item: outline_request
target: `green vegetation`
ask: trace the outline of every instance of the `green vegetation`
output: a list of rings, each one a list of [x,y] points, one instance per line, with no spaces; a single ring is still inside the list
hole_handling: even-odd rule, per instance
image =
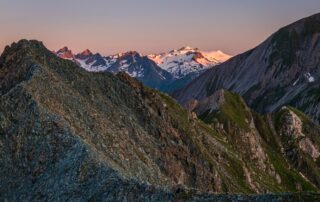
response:
[[[298,171],[293,171],[295,170],[289,168],[289,166],[284,163],[285,159],[282,157],[276,155],[272,155],[273,163],[278,171],[281,175],[285,182],[288,189],[299,191],[291,182],[298,182],[301,186],[301,190],[307,190],[316,191],[317,189],[311,183],[307,181],[301,176],[296,172],[301,172],[308,176],[313,176],[309,179],[316,179],[319,174],[319,166],[307,155],[299,149],[298,143],[299,139],[296,140],[289,136],[284,135],[284,136],[280,134],[281,141],[287,151],[291,153],[295,153],[295,155],[290,157],[288,160],[291,164],[295,164],[295,168],[298,164]],[[309,117],[302,112],[295,108],[288,105],[286,109],[282,109],[278,112],[274,114],[274,121],[276,129],[279,134],[287,114],[289,110],[296,114],[301,120],[303,124],[302,127],[303,133],[314,142],[318,145],[320,145],[319,138],[318,136],[320,131],[316,125],[311,121]],[[272,154],[279,149],[273,147],[268,150],[270,154]]]
[[[173,124],[186,133],[196,146],[199,153],[209,164],[212,170],[217,166],[214,160],[214,156],[212,156],[211,145],[207,145],[203,140],[199,139],[200,135],[193,132],[196,132],[190,128],[191,124],[195,124],[194,127],[198,129],[197,132],[204,131],[211,135],[214,139],[219,141],[226,149],[230,149],[230,151],[220,151],[223,159],[226,159],[226,163],[225,168],[232,177],[232,181],[229,179],[224,179],[223,184],[228,184],[227,188],[223,191],[228,192],[233,192],[232,189],[237,190],[238,193],[254,193],[248,186],[246,183],[246,180],[242,166],[244,164],[236,157],[232,157],[231,152],[233,150],[231,145],[225,140],[221,134],[201,120],[188,121],[188,116],[187,111],[183,108],[170,97],[161,92],[157,92],[165,102],[168,107],[169,113],[178,124]],[[235,108],[236,102],[242,102],[240,97],[232,93],[229,93],[233,100],[230,102]],[[233,187],[230,191],[230,186]],[[227,114],[231,116],[233,114]]]
[[[291,167],[288,163],[286,159],[281,155],[280,144],[281,146],[281,137],[274,133],[270,127],[267,123],[266,117],[262,117],[256,113],[255,118],[255,122],[260,135],[264,139],[266,144],[264,146],[272,164],[277,172],[281,178],[281,184],[287,189],[295,191],[301,191],[297,189],[297,182],[301,187],[302,191],[318,191],[312,184],[307,181],[301,176],[300,176],[296,170],[289,168]],[[274,117],[275,128],[276,127],[278,132],[284,121],[284,114],[289,111],[283,109],[276,113]],[[301,116],[305,117],[305,115],[300,112]]]
[[[212,128],[208,125],[204,123],[200,120],[195,120],[189,121],[190,118],[186,109],[185,109],[169,96],[161,92],[157,92],[161,97],[166,104],[169,111],[170,116],[173,118],[173,125],[177,127],[179,129],[185,132],[191,139],[195,139],[196,138],[192,136],[195,136],[191,130],[191,125],[195,123],[194,127],[201,130],[206,132],[209,134],[221,143],[225,145],[226,145],[226,141],[223,138],[216,130]],[[200,148],[200,151],[203,151],[203,148]]]
[[[211,113],[210,114],[209,110],[199,116],[200,119],[209,124],[212,123],[216,119],[220,122],[224,124],[226,124],[229,122],[235,124],[241,128],[246,129],[248,129],[251,118],[250,112],[247,110],[246,105],[240,96],[234,93],[228,91],[224,91],[224,94],[225,102],[221,105],[219,110]]]
[[[317,191],[317,190],[312,184],[307,181],[294,170],[291,170],[285,159],[273,148],[267,146],[267,152],[270,158],[271,162],[274,166],[277,173],[281,176],[281,180],[282,186],[283,186],[288,190],[290,190],[294,192],[299,191],[301,191],[297,189],[297,184],[295,183],[299,183],[301,186],[302,191]]]
[[[299,110],[293,107],[289,106],[287,106],[288,109],[292,111],[301,119],[303,123],[309,122],[311,121],[309,117],[305,114]]]
[[[161,92],[157,91],[156,93],[158,93],[166,104],[170,114],[175,122],[176,127],[185,130],[189,131],[188,115],[187,111],[180,105],[177,102],[167,95]]]
[[[287,111],[282,109],[275,113],[274,118],[274,125],[277,132],[279,132],[279,131],[281,128],[283,124],[284,120],[284,114],[288,112]]]
[[[244,128],[248,128],[249,126],[249,122],[251,118],[250,112],[246,109],[246,106],[242,98],[234,93],[230,92],[226,92],[225,95],[225,103],[222,105],[220,110],[221,112],[218,116],[220,120],[226,121],[230,120],[231,122],[235,123],[241,127]]]
[[[279,142],[275,137],[273,132],[267,120],[268,117],[264,117],[256,113],[253,113],[254,117],[255,125],[261,136],[266,143],[273,148],[280,152],[279,147]]]

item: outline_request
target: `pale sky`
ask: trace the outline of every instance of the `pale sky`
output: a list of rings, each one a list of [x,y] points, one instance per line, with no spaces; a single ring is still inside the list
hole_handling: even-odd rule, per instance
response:
[[[236,55],[257,45],[281,27],[304,17],[320,12],[320,0],[182,0],[53,0],[0,0],[0,53],[4,46],[23,38],[41,40],[50,50],[56,50],[63,46],[67,46],[75,52],[81,51],[88,48],[94,52],[99,52],[106,55],[133,50],[139,51],[144,54],[161,52],[179,48],[187,45],[204,50],[221,50],[229,54]]]

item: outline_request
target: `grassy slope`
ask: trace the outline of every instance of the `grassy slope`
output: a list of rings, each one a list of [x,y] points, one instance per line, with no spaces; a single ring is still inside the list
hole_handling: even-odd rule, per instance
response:
[[[225,187],[223,188],[225,192],[242,193],[253,193],[253,192],[246,182],[244,175],[243,167],[244,163],[236,154],[237,153],[230,144],[226,141],[224,136],[219,133],[213,128],[202,121],[203,120],[196,119],[190,122],[190,116],[186,110],[170,97],[160,92],[158,92],[162,98],[168,106],[169,112],[172,116],[174,121],[180,129],[187,133],[190,138],[194,141],[198,151],[209,164],[212,168],[223,167],[227,171],[230,176],[230,179],[222,179],[225,181],[223,183]],[[220,162],[219,161],[220,165],[215,162],[214,157],[214,153],[210,147],[213,145],[207,144],[199,139],[199,131],[204,131],[209,134],[223,145],[224,145],[227,150],[215,155],[221,155],[227,162]],[[194,127],[198,129],[195,134],[195,131],[190,130],[190,124],[193,124]]]
[[[315,191],[319,190],[316,188],[299,174],[297,170],[290,168],[292,167],[282,155],[280,149],[281,141],[279,134],[275,134],[275,132],[269,124],[267,118],[260,115],[254,112],[249,111],[241,97],[233,93],[226,91],[225,96],[225,103],[221,105],[220,110],[209,114],[209,110],[198,117],[208,124],[213,124],[217,122],[223,123],[225,125],[229,124],[233,125],[233,128],[237,128],[245,130],[249,130],[249,126],[248,121],[250,117],[254,117],[255,126],[263,140],[263,146],[265,151],[269,157],[272,164],[273,164],[276,171],[281,177],[281,186],[273,182],[273,180],[268,180],[268,176],[264,176],[262,181],[275,191],[285,191],[283,190],[298,191],[295,183],[299,183],[303,191]],[[277,130],[281,125],[284,112],[280,110],[273,119],[274,128]],[[303,113],[295,109],[290,107],[290,110],[294,111],[303,121],[305,126],[309,125],[309,129],[311,128],[310,123],[310,119]],[[304,131],[308,133],[309,131]]]

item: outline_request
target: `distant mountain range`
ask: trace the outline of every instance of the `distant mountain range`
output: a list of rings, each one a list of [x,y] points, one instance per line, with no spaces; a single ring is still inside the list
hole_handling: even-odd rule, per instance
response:
[[[80,53],[75,54],[66,47],[62,48],[56,52],[55,52],[59,57],[73,61],[88,71],[106,71],[114,73],[124,72],[137,79],[147,86],[162,90],[162,91],[171,92],[187,84],[202,72],[229,59],[231,57],[221,51],[215,51],[209,52],[201,51],[198,49],[186,46],[178,50],[173,50],[168,53],[154,54],[144,56],[134,51],[127,52],[109,56],[103,56],[98,53],[94,54],[88,49]]]

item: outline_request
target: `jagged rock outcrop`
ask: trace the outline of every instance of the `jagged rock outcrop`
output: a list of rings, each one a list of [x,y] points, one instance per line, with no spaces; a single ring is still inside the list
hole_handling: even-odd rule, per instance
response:
[[[290,107],[283,107],[276,115],[277,125],[276,127],[280,137],[282,143],[281,144],[282,152],[286,157],[291,164],[299,171],[302,176],[308,179],[319,187],[320,181],[318,174],[320,173],[319,158],[320,155],[319,150],[320,142],[319,138],[320,130],[320,126],[314,125],[310,119],[302,113],[295,109]]]
[[[305,115],[301,112],[291,107],[283,107],[280,111],[263,116],[259,115],[248,108],[243,100],[236,94],[224,90],[220,90],[202,101],[197,101],[193,100],[192,110],[196,112],[197,116],[207,123],[212,125],[219,133],[223,134],[229,141],[246,159],[250,159],[250,163],[261,172],[266,172],[275,177],[278,183],[285,183],[288,179],[286,175],[282,172],[283,167],[294,167],[298,172],[300,176],[291,176],[290,178],[302,177],[315,186],[319,186],[319,149],[320,143],[319,141],[320,127],[316,125]],[[254,189],[258,189],[260,185],[254,185],[250,172],[244,169],[248,181]],[[275,157],[274,152],[282,154],[281,169],[278,164],[279,162],[279,157]],[[303,185],[299,182],[295,182],[296,189],[299,191]]]
[[[152,201],[232,199],[246,197],[260,200],[254,196],[214,196],[213,193],[254,193],[300,191],[319,191],[317,168],[303,179],[295,168],[305,172],[299,165],[289,169],[286,156],[276,150],[266,151],[264,135],[258,136],[256,120],[245,105],[240,98],[224,93],[225,101],[217,106],[222,113],[217,115],[221,128],[206,124],[187,111],[168,96],[157,91],[145,87],[138,81],[123,73],[116,75],[104,72],[88,72],[80,68],[73,62],[61,59],[45,48],[41,42],[22,40],[6,48],[0,59],[0,199],[12,201],[33,200],[55,201],[60,200],[99,201],[104,200]],[[296,195],[290,194],[275,196],[260,196],[273,200],[280,198],[308,197],[317,198],[317,194]],[[313,145],[318,145],[316,136],[308,137],[309,132],[302,132],[309,138]],[[276,168],[279,162],[273,162],[275,158],[284,160],[279,163],[285,165],[280,169]],[[223,106],[226,101],[232,108]],[[198,116],[207,122],[206,116]],[[298,188],[289,185],[295,183]],[[309,150],[300,149],[304,153]],[[318,159],[312,163],[319,163]],[[301,162],[305,159],[302,155]]]

